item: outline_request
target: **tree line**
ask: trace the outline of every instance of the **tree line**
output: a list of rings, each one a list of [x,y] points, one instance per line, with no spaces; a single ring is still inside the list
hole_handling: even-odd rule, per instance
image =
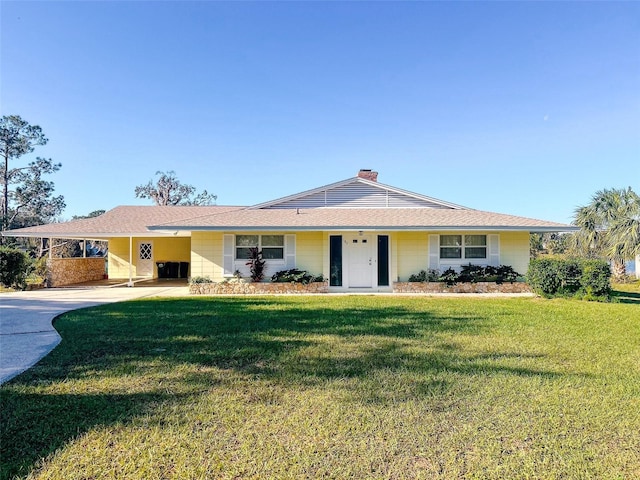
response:
[[[629,187],[620,189],[605,189],[598,191],[593,195],[589,204],[576,208],[572,224],[580,228],[576,233],[557,233],[535,234],[531,235],[531,254],[533,258],[547,254],[593,259],[604,258],[611,262],[613,277],[619,279],[626,276],[626,261],[634,259],[640,252],[640,196]]]

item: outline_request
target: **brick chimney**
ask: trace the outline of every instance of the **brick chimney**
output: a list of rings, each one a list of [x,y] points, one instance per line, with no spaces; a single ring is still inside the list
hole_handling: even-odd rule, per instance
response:
[[[370,169],[361,169],[358,173],[357,177],[365,179],[370,181],[377,182],[377,180],[378,172],[373,171]]]

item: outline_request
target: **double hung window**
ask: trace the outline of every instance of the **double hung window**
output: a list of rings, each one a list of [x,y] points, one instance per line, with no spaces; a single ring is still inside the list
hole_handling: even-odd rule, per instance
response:
[[[487,235],[440,235],[440,259],[487,259]]]
[[[263,260],[284,260],[284,235],[235,235],[235,260],[244,260],[250,258],[250,252],[252,248],[257,248],[262,251]]]
[[[465,253],[465,259],[487,259],[487,235],[464,235]]]
[[[440,259],[458,259],[462,258],[462,235],[440,235]]]

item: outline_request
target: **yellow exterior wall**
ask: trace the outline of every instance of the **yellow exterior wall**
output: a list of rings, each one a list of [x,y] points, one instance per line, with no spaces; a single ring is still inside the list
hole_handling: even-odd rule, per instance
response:
[[[438,232],[428,232],[432,234],[478,234],[489,235],[497,233],[499,235],[500,253],[500,264],[511,266],[519,273],[523,275],[527,272],[529,261],[529,254],[530,234],[527,232],[501,232],[479,231],[440,231]]]
[[[530,247],[530,234],[527,232],[502,232],[500,235],[500,263],[503,265],[508,265],[523,276],[527,273],[529,263]]]
[[[153,241],[154,255],[154,262],[162,261],[185,262],[190,262],[191,253],[191,239],[188,237],[176,237],[172,238],[159,238],[149,239]]]
[[[325,252],[325,244],[323,232],[304,232],[296,234],[296,269],[305,270],[314,275],[319,275],[323,274],[324,256],[328,257],[328,251]]]
[[[392,275],[392,281],[407,281],[409,276],[413,274],[417,274],[420,270],[428,270],[428,233],[424,232],[397,232],[392,234],[393,240],[392,246],[395,245],[397,255],[392,254],[392,258],[397,258],[397,268],[395,274],[397,278]]]
[[[129,278],[129,238],[110,238],[108,244],[108,274],[110,278]],[[134,267],[132,275],[135,276],[135,269]],[[135,254],[134,256],[134,263],[135,261]]]
[[[395,270],[392,264],[392,280],[396,278],[400,281],[407,281],[409,276],[423,270],[428,270],[428,250],[429,234],[490,234],[495,232],[454,232],[440,231],[438,232],[397,232],[392,235],[392,258],[396,260]],[[523,275],[527,272],[529,261],[529,232],[498,232],[500,245],[500,264],[512,266],[517,272]]]
[[[138,277],[137,270],[136,271],[138,252],[137,251],[139,241],[147,241],[152,242],[153,246],[154,277],[157,277],[157,269],[154,262],[163,261],[191,262],[191,239],[187,237],[157,237],[153,238],[143,237],[134,237],[132,241],[132,246],[133,250],[132,257],[133,262],[132,277]],[[129,261],[130,255],[129,251],[130,241],[128,237],[122,238],[109,238],[108,263],[108,270],[109,278],[124,279],[129,279]]]
[[[200,232],[192,231],[191,248],[191,276],[199,276],[208,277],[215,281],[223,281],[223,233],[217,232]]]
[[[190,261],[190,276],[206,276],[215,281],[223,281],[223,234],[232,232],[192,232],[192,238],[155,238],[133,237],[133,276],[136,277],[137,245],[139,241],[152,241],[154,246],[154,263],[160,261]],[[406,281],[410,275],[428,269],[428,248],[429,234],[446,234],[451,232],[390,232],[391,254],[391,281]],[[296,267],[314,274],[328,275],[328,232],[301,232],[296,234]],[[529,232],[500,232],[500,264],[512,266],[518,273],[525,274],[528,268],[529,256]],[[109,242],[108,265],[110,278],[121,278],[125,279],[129,277],[129,238],[111,238]],[[158,275],[154,265],[154,276]],[[475,233],[491,233],[489,232],[471,232]],[[469,232],[454,232],[464,234]]]
[[[191,245],[191,276],[201,276],[208,277],[215,281],[224,281],[223,258],[223,244],[224,234],[243,234],[247,232],[201,232],[193,231]],[[323,271],[324,247],[323,232],[301,232],[296,234],[296,268],[306,270],[315,275],[320,275]],[[260,232],[261,235],[278,234],[288,235],[290,232]],[[272,272],[273,268],[268,271],[270,276]]]

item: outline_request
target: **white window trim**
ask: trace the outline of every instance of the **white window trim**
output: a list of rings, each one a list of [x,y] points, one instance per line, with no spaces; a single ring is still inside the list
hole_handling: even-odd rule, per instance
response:
[[[263,235],[282,235],[284,244],[283,247],[283,259],[264,259],[265,265],[266,276],[270,276],[274,273],[281,270],[289,270],[297,267],[296,262],[296,234],[267,233],[261,234],[249,233],[240,233],[236,234],[224,234],[223,261],[223,277],[227,278],[232,277],[235,271],[239,271],[246,278],[249,274],[249,266],[246,265],[249,259],[236,259],[236,235],[257,235],[259,238],[259,247],[261,250],[261,240]]]
[[[246,262],[250,259],[238,258],[237,255],[237,248],[258,248],[258,250],[262,250],[265,248],[282,248],[283,255],[281,259],[263,259],[266,261],[273,263],[286,263],[286,235],[282,234],[236,234],[234,237],[234,254],[233,252],[235,262]],[[242,235],[249,236],[258,236],[258,245],[254,246],[237,246],[236,241],[237,237]],[[281,236],[283,239],[282,245],[274,245],[262,246],[262,240],[263,236]]]
[[[487,261],[489,258],[489,239],[487,234],[459,234],[439,234],[439,242],[438,255],[440,263],[445,263],[450,262],[454,263],[468,260],[471,261]],[[446,236],[456,236],[458,235],[462,237],[462,241],[460,246],[442,246],[441,237]],[[461,256],[457,258],[442,257],[442,248],[461,248]],[[466,247],[473,248],[485,248],[485,257],[466,257]],[[485,236],[485,245],[466,245],[466,236]]]

